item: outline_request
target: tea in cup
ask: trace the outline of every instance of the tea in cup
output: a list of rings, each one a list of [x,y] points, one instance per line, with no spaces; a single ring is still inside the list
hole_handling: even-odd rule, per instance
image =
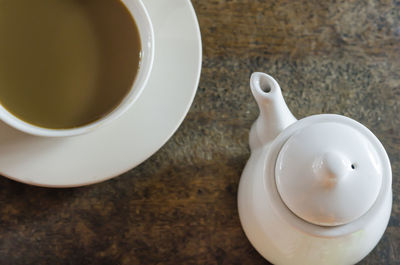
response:
[[[142,2],[138,0],[22,0],[0,1],[0,119],[21,131],[40,136],[69,136],[85,133],[115,119],[127,110],[136,100],[144,88],[151,70],[154,54],[154,41],[153,30],[150,19]]]

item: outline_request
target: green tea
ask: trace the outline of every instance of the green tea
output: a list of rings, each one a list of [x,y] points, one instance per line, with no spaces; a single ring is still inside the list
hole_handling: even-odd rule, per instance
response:
[[[139,68],[141,50],[139,33],[134,20],[128,10],[120,0],[0,0],[0,104],[14,115],[27,122],[41,127],[58,129],[75,127],[91,123],[111,112],[118,105],[131,89]]]

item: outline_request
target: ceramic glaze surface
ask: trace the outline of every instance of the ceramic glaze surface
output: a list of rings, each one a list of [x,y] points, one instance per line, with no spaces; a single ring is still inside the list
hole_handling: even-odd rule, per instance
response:
[[[284,145],[278,156],[275,171],[275,176],[278,190],[281,197],[290,210],[303,219],[314,224],[328,226],[342,225],[355,220],[367,212],[376,200],[380,190],[382,181],[382,160],[374,150],[375,146],[354,127],[336,122],[320,122],[307,127],[294,134]]]
[[[190,107],[195,95],[200,76],[202,52],[200,32],[196,16],[190,1],[170,0],[162,2],[155,0],[144,2],[154,28],[155,44],[155,51],[154,64],[146,87],[141,95],[125,114],[108,125],[89,133],[73,137],[36,137],[20,132],[0,123],[0,139],[2,139],[0,151],[0,168],[1,174],[14,180],[32,185],[51,187],[73,187],[87,185],[104,181],[121,174],[138,165],[155,153],[173,134],[181,124]],[[140,1],[132,0],[125,0],[135,6]],[[174,8],[169,8],[173,4]]]
[[[392,194],[391,185],[392,179],[390,163],[385,150],[377,138],[363,125],[347,117],[331,114],[315,115],[296,121],[284,103],[280,88],[273,78],[263,73],[254,73],[249,84],[260,109],[260,115],[253,125],[249,136],[251,156],[245,167],[239,184],[238,197],[239,216],[246,235],[258,252],[274,264],[333,264],[355,264],[365,257],[371,251],[381,238],[387,226],[392,206]]]

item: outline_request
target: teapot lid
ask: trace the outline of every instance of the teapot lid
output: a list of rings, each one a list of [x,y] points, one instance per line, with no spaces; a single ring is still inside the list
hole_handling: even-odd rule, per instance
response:
[[[365,127],[354,121],[354,125],[348,122],[343,122],[339,120],[333,121],[328,120],[311,124],[295,132],[284,144],[278,154],[275,167],[275,179],[279,195],[288,208],[299,217],[310,223],[323,226],[336,226],[350,223],[363,215],[372,207],[378,196],[382,185],[383,171],[382,166],[384,162],[376,150],[376,143],[372,142],[366,135],[372,133]]]

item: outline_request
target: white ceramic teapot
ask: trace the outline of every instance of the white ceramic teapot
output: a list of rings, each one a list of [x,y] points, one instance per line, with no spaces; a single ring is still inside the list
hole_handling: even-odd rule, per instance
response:
[[[238,206],[241,223],[249,240],[261,255],[274,264],[319,265],[355,264],[366,256],[375,246],[382,236],[387,226],[392,206],[392,179],[390,162],[384,148],[377,138],[366,127],[351,119],[340,115],[326,114],[310,116],[297,121],[285,104],[279,85],[271,76],[261,73],[254,73],[251,77],[250,84],[252,92],[259,106],[260,114],[250,130],[250,140],[251,156],[244,170],[240,181],[238,195]]]

